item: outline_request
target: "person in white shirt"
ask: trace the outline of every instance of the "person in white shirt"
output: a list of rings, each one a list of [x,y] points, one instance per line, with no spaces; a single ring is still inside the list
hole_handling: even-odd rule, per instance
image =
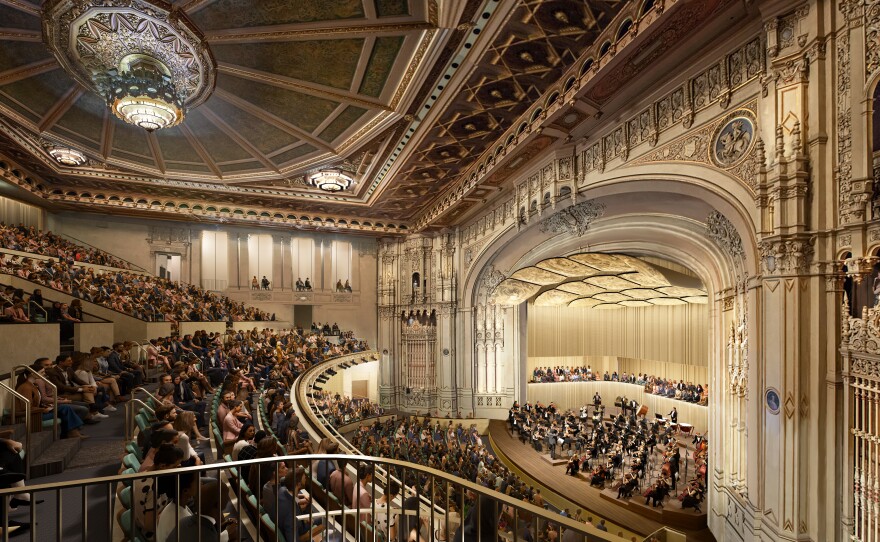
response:
[[[168,540],[170,534],[181,519],[191,516],[192,512],[187,505],[195,496],[199,488],[199,477],[197,472],[184,472],[179,476],[180,494],[177,496],[177,484],[169,484],[169,488],[162,488],[170,502],[162,509],[158,520],[155,541],[162,542]]]

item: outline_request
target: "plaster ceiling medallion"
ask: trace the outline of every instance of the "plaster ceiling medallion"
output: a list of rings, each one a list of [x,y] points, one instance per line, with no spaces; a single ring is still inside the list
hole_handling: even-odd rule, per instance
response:
[[[47,148],[47,151],[52,158],[56,160],[59,164],[70,167],[76,167],[84,165],[87,161],[86,156],[81,152],[77,150],[59,145],[52,145]]]
[[[130,124],[152,131],[177,125],[183,121],[187,110],[204,102],[213,90],[216,70],[214,59],[201,33],[182,12],[171,9],[171,5],[159,0],[124,0],[112,2],[101,0],[49,0],[42,9],[43,39],[64,69],[82,85],[101,96],[117,117]]]
[[[352,177],[340,168],[323,169],[308,176],[308,184],[323,191],[335,193],[347,190],[353,186],[355,181]]]
[[[536,306],[547,306],[607,309],[615,309],[627,307],[638,308],[692,304],[708,304],[708,296],[697,278],[634,257],[620,254],[579,253],[561,257],[549,258],[539,261],[533,266],[521,268],[499,284],[492,299],[496,303],[504,305],[515,305],[531,299]]]

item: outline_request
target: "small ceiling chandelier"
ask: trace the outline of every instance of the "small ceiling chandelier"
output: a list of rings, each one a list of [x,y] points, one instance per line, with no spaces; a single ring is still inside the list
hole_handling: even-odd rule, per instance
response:
[[[212,92],[216,77],[216,64],[203,35],[184,13],[163,0],[127,0],[123,2],[111,2],[104,0],[47,0],[42,7],[43,39],[63,68],[81,84],[101,96],[115,115],[123,121],[151,132],[181,124],[187,110],[204,102]]]
[[[329,192],[339,192],[349,189],[354,183],[354,179],[342,170],[338,168],[332,169],[325,169],[309,175],[308,180],[309,184],[321,190]]]
[[[47,149],[48,153],[59,163],[66,166],[75,167],[84,165],[87,161],[86,156],[78,150],[58,145],[53,145]]]

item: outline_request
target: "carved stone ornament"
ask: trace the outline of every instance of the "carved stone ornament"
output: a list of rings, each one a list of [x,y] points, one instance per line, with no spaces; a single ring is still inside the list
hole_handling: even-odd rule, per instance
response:
[[[799,238],[797,239],[781,239],[762,241],[759,245],[764,272],[770,274],[802,274],[808,271],[814,252],[812,244],[815,238]]]
[[[593,200],[590,200],[571,206],[556,213],[541,222],[539,228],[542,233],[566,234],[578,236],[582,236],[588,230],[591,223],[600,217],[604,215],[606,208],[605,204]]]
[[[482,281],[482,287],[486,295],[490,296],[501,282],[506,278],[505,274],[490,265],[485,271]]]
[[[851,352],[869,354],[880,355],[880,309],[876,308],[864,307],[861,318],[850,316],[846,301],[842,308],[842,324],[841,347],[847,349]],[[851,374],[860,374],[866,376],[880,377],[880,360],[874,360],[854,359],[850,370]]]
[[[711,156],[714,163],[720,167],[725,168],[731,167],[746,157],[751,149],[755,139],[755,127],[749,113],[741,116],[737,116],[724,123],[715,134],[711,151]]]
[[[709,215],[707,219],[707,231],[710,237],[730,255],[735,258],[743,258],[745,254],[741,238],[735,227],[724,215],[714,209]]]

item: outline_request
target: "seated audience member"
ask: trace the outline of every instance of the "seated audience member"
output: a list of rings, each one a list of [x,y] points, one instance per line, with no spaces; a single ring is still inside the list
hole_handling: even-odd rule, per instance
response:
[[[140,472],[145,472],[150,470],[154,466],[156,455],[164,444],[169,444],[179,449],[178,445],[179,441],[179,436],[178,432],[172,429],[172,425],[167,423],[151,431],[150,439],[150,446],[141,463]],[[180,450],[181,453],[179,463],[183,461],[183,450]]]
[[[167,500],[168,504],[163,507],[158,518],[155,540],[160,541],[168,541],[170,534],[181,520],[194,515],[188,505],[197,494],[199,489],[200,478],[196,472],[184,472],[179,475],[178,484],[163,484],[161,500]]]
[[[4,310],[3,313],[7,320],[16,323],[30,323],[30,319],[25,312],[24,308],[25,304],[23,301],[17,301],[13,304],[9,304]]]
[[[46,370],[46,376],[52,384],[56,386],[59,396],[87,405],[95,418],[106,418],[107,416],[100,412],[102,405],[96,404],[97,387],[87,385],[78,378],[73,370],[73,358],[67,354],[60,354],[56,359],[55,364]]]
[[[255,445],[254,438],[256,434],[256,429],[251,423],[244,423],[239,431],[237,439],[233,447],[231,455],[234,462],[235,461],[239,460],[239,454],[241,450],[247,446],[251,446]]]
[[[32,412],[39,414],[43,421],[53,420],[54,415],[52,407],[38,406],[34,405],[42,405],[42,397],[35,383],[38,378],[35,374],[29,372],[20,374],[16,392],[23,396],[30,403]],[[83,424],[83,420],[76,415],[69,405],[59,404],[57,409],[58,419],[61,425],[60,430],[61,438],[88,438],[78,430]],[[17,398],[17,412],[24,414],[26,405]]]
[[[196,424],[200,429],[205,427],[205,414],[207,406],[205,400],[197,400],[189,384],[184,378],[182,373],[177,373],[173,376],[174,392],[174,401],[175,405],[182,409],[191,411],[196,414]]]
[[[203,464],[205,459],[204,454],[196,451],[192,444],[193,439],[200,441],[207,441],[208,439],[200,434],[196,425],[194,412],[184,410],[178,414],[172,425],[174,430],[178,431],[178,446],[185,453],[182,462],[185,466],[190,463],[197,465]]]
[[[55,390],[43,378],[36,378],[35,383],[41,395],[42,401],[40,406],[52,409],[56,399],[59,407],[63,405],[70,408],[85,424],[97,424],[98,420],[94,418],[88,407],[83,404],[74,402],[64,397],[55,398]],[[38,358],[30,367],[45,377],[45,371],[53,365],[49,358]]]
[[[308,518],[302,519],[295,519],[299,515],[308,514],[311,506],[311,496],[305,491],[307,482],[305,472],[301,470],[288,472],[284,478],[278,497],[280,510],[290,510],[294,512],[281,514],[279,518],[279,528],[286,542],[308,542],[320,535],[323,530],[322,520],[318,518],[310,522]]]
[[[79,380],[88,386],[97,389],[99,394],[104,395],[106,400],[101,402],[106,403],[104,410],[113,412],[117,410],[113,404],[122,402],[122,397],[117,379],[111,376],[102,374],[95,374],[93,371],[97,361],[89,354],[77,352],[74,355],[74,373]]]
[[[238,417],[242,409],[242,401],[234,400],[227,404],[228,413],[224,419],[222,425],[224,441],[233,441],[237,439],[240,431],[243,426],[243,422],[240,421]]]
[[[239,539],[239,528],[237,520],[233,518],[227,519],[222,519],[222,512],[225,507],[228,496],[225,492],[220,490],[220,483],[214,478],[205,478],[201,481],[198,500],[199,506],[199,514],[194,514],[180,520],[177,526],[171,531],[166,540],[173,542],[178,540],[197,541],[231,541]]]
[[[156,541],[155,532],[158,521],[158,515],[170,502],[167,495],[167,491],[163,491],[165,484],[176,486],[176,479],[172,477],[165,478],[159,477],[134,480],[132,491],[132,509],[135,523],[141,535],[148,541]],[[151,466],[141,472],[154,472],[176,468],[180,466],[182,451],[171,443],[165,443],[155,452]]]

